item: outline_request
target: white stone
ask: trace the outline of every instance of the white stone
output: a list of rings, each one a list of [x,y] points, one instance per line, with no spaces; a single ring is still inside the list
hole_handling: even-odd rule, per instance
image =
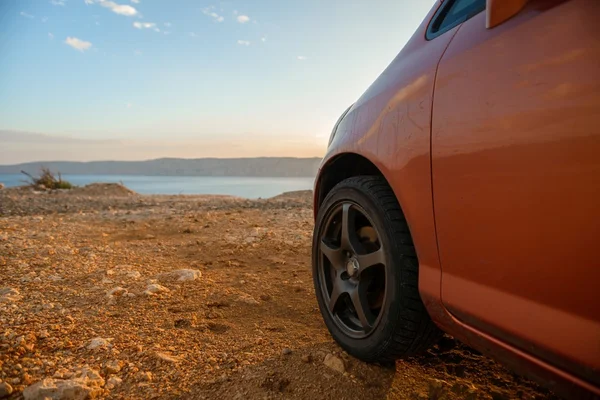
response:
[[[92,339],[90,343],[87,347],[87,349],[92,350],[100,348],[106,348],[111,346],[110,341],[110,339],[106,339],[99,337]]]
[[[162,280],[167,280],[188,281],[192,281],[200,278],[202,275],[201,271],[192,269],[179,269],[181,270],[176,270],[161,274],[159,277]]]
[[[328,354],[325,358],[323,364],[324,362],[324,365],[334,370],[343,374],[346,371],[345,366],[343,360],[336,356],[332,354]]]
[[[96,370],[85,368],[74,374],[74,378],[66,380],[46,378],[26,388],[23,392],[23,396],[25,400],[44,400],[48,399],[75,400],[83,400],[99,396],[102,392],[101,387],[105,384],[104,380]]]
[[[107,292],[107,296],[111,297],[112,296],[123,296],[127,294],[127,289],[120,287],[116,287],[111,289]]]
[[[246,304],[252,305],[256,305],[261,304],[255,298],[249,295],[246,294],[239,296],[238,301],[239,301]]]
[[[145,295],[155,295],[159,293],[169,292],[169,289],[159,284],[154,283],[147,286],[146,290],[144,292]]]

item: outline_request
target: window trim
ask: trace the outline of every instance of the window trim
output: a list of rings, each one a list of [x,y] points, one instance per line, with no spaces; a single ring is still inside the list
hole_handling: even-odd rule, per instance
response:
[[[440,18],[444,19],[446,16],[446,12],[459,0],[446,0],[438,9],[431,20],[427,28],[425,35],[426,40],[430,41],[452,29],[478,14],[486,10],[486,2],[483,2],[483,6],[482,9],[478,9],[474,12],[469,13],[458,19],[454,23],[447,26],[433,33],[433,28]]]

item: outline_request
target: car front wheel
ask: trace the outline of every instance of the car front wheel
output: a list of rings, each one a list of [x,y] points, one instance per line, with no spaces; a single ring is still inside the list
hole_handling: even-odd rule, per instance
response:
[[[313,279],[318,303],[326,325],[334,339],[349,353],[360,359],[371,362],[387,362],[422,351],[435,343],[441,333],[429,317],[418,292],[418,263],[408,226],[394,193],[382,177],[372,176],[360,176],[344,180],[332,189],[321,205],[315,226],[312,251]]]

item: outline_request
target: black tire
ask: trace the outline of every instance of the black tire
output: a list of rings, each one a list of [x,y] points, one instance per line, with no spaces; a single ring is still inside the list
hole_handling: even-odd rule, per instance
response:
[[[351,355],[368,362],[389,362],[424,351],[435,343],[442,333],[435,325],[428,314],[418,292],[418,262],[408,226],[395,195],[385,180],[377,176],[359,176],[344,180],[334,187],[323,201],[318,214],[313,237],[313,279],[318,303],[326,325],[334,339]],[[367,255],[372,256],[377,253],[379,258],[372,258],[360,265]],[[367,239],[358,235],[365,230],[371,235]],[[370,253],[366,250],[368,245],[377,249]],[[382,262],[369,267],[374,259]],[[355,251],[345,251],[344,246],[348,247]],[[356,232],[356,238],[352,239],[352,231]],[[342,231],[350,232],[343,236]],[[377,290],[384,291],[382,296]]]

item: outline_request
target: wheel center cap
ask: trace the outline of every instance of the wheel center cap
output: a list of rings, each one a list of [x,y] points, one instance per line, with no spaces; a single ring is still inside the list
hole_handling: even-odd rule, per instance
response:
[[[353,277],[357,275],[359,268],[359,264],[357,259],[353,257],[352,256],[347,262],[346,266],[347,272],[350,277]]]

